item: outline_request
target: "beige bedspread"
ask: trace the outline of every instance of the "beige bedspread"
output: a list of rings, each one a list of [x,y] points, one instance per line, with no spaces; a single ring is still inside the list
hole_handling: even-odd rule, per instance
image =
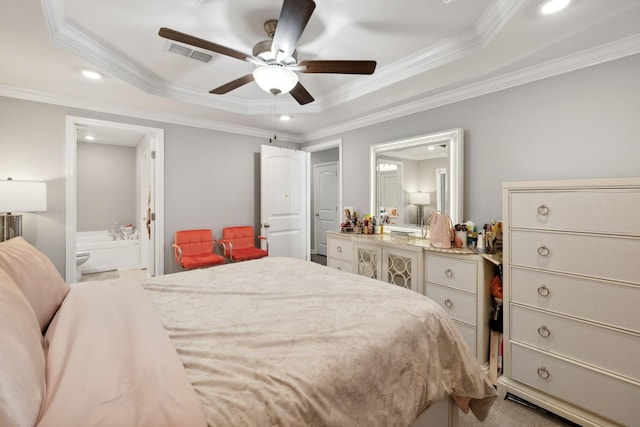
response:
[[[478,419],[484,419],[496,393],[445,312],[434,301],[406,289],[299,260],[269,257],[264,259],[162,276],[148,280],[144,285],[202,403],[209,426],[407,426],[431,403],[453,393],[465,410],[469,401]]]

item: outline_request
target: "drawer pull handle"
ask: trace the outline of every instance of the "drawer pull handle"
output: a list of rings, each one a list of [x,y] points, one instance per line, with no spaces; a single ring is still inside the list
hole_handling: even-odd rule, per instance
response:
[[[444,304],[447,308],[452,309],[453,307],[453,303],[449,298],[444,301]]]
[[[550,377],[550,374],[546,367],[542,366],[537,369],[537,373],[540,378],[546,380]]]
[[[541,337],[546,338],[550,336],[550,331],[546,325],[543,325],[538,328],[538,333]]]
[[[342,253],[342,249],[341,246],[338,246],[336,250],[337,250],[338,253]]]
[[[447,268],[444,273],[446,277],[450,279],[451,278],[453,277],[453,271],[451,269]]]
[[[549,209],[546,205],[542,204],[537,208],[537,210],[538,214],[543,215],[545,216],[549,214]]]
[[[549,248],[544,245],[540,245],[542,246],[538,247],[537,252],[540,256],[548,256],[550,252]]]
[[[550,292],[550,290],[544,285],[541,286],[536,289],[539,295],[544,297],[549,296]]]

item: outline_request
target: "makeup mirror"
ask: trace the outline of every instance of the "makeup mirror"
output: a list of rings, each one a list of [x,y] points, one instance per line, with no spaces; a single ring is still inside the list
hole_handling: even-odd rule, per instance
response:
[[[382,217],[388,218],[385,228],[403,231],[420,231],[422,216],[426,222],[431,211],[439,211],[449,215],[454,224],[462,222],[463,204],[463,129],[454,129],[446,131],[433,133],[406,139],[377,144],[370,147],[370,186],[371,214],[375,213],[378,220]]]

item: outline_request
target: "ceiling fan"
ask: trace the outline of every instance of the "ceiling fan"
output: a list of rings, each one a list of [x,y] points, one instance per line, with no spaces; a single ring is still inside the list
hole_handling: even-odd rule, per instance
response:
[[[265,28],[270,38],[255,45],[251,55],[193,36],[168,28],[163,27],[158,31],[161,37],[252,63],[257,66],[252,74],[248,74],[220,86],[209,92],[213,94],[225,94],[255,80],[262,89],[275,95],[289,92],[301,106],[315,100],[299,81],[296,72],[307,73],[362,74],[372,74],[376,66],[376,61],[356,60],[314,60],[298,61],[295,48],[316,6],[314,0],[284,0],[279,19],[266,21]]]

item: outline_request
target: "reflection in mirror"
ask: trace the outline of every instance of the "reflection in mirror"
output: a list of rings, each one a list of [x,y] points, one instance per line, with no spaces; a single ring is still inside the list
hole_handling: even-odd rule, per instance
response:
[[[462,222],[463,196],[463,129],[445,131],[371,146],[371,212],[388,219],[388,229],[410,230],[419,230],[422,219],[426,222],[431,212],[438,211],[448,214],[454,223]]]

